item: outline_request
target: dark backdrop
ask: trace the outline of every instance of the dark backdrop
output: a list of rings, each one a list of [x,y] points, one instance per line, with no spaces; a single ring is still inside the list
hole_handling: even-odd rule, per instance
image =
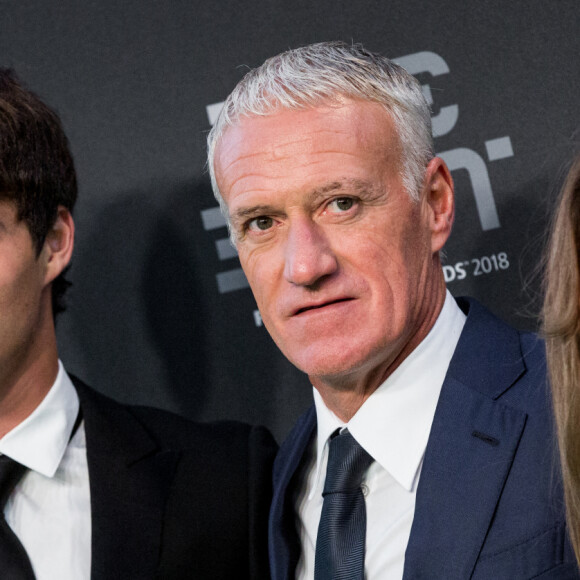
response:
[[[248,67],[254,67],[270,56],[291,47],[323,40],[355,41],[398,60],[420,79],[432,99],[437,149],[451,166],[457,189],[457,220],[447,251],[446,276],[452,294],[473,294],[501,316],[521,328],[535,328],[538,286],[531,276],[540,255],[548,215],[568,162],[579,144],[580,6],[577,0],[544,1],[391,0],[252,1],[114,0],[0,0],[0,65],[13,66],[28,85],[59,111],[70,139],[80,180],[80,199],[75,216],[78,230],[68,309],[57,324],[61,355],[68,369],[118,400],[165,407],[195,419],[234,418],[268,425],[280,439],[312,397],[307,379],[284,360],[255,316],[255,306],[216,210],[205,168],[205,138],[216,109]]]

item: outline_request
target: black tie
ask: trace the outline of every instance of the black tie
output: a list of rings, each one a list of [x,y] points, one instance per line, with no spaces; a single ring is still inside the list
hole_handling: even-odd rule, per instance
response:
[[[366,522],[365,502],[361,486],[362,479],[373,459],[356,441],[346,429],[340,434],[330,439],[327,471],[323,494],[324,499],[317,538],[315,558],[315,580],[364,580],[364,569]]]
[[[4,508],[10,494],[26,470],[26,467],[4,455],[0,455],[0,577],[4,580],[34,580],[35,578],[29,558],[23,546],[6,521],[4,515]]]

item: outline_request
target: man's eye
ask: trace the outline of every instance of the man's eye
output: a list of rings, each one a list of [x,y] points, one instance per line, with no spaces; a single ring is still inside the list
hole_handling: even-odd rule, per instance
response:
[[[341,212],[347,211],[353,207],[354,203],[353,198],[346,197],[344,198],[338,198],[332,201],[329,205],[332,211]]]
[[[273,225],[273,219],[269,217],[265,216],[260,216],[250,221],[248,225],[248,229],[256,231],[257,229],[262,231],[270,229]]]

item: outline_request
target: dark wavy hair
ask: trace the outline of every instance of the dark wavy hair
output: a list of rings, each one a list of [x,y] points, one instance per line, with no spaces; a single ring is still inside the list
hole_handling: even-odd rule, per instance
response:
[[[77,196],[77,180],[70,148],[59,117],[32,92],[26,89],[12,69],[0,68],[0,200],[12,202],[16,205],[18,218],[26,223],[39,256],[47,235],[56,220],[59,206],[63,206],[72,212]],[[54,315],[64,310],[64,294],[69,284],[63,271],[52,283],[52,303]]]

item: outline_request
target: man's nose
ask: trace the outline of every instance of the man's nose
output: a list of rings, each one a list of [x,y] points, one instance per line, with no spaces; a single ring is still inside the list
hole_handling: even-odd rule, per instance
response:
[[[312,286],[324,277],[330,275],[336,271],[338,267],[337,259],[324,233],[318,225],[307,218],[290,226],[285,251],[285,264],[284,273],[286,280],[293,284],[303,286]]]

